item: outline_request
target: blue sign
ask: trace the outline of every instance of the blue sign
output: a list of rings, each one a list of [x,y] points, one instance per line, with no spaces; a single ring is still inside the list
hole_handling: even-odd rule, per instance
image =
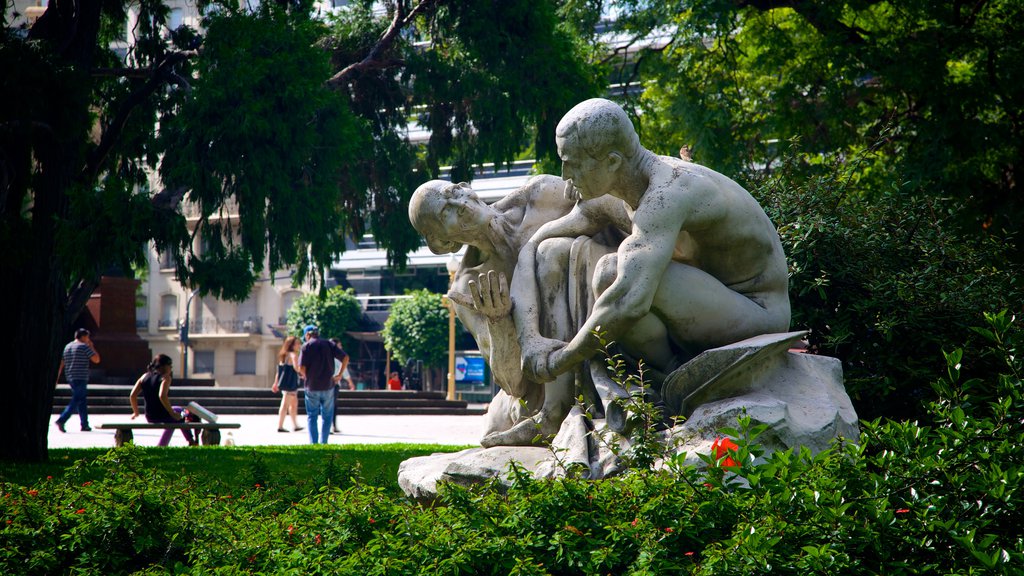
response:
[[[457,356],[455,360],[455,380],[458,382],[483,382],[485,378],[485,363],[483,357],[469,357]]]

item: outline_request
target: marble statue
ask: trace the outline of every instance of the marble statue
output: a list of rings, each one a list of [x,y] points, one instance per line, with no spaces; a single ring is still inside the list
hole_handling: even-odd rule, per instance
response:
[[[780,239],[773,224],[750,194],[731,179],[708,168],[673,157],[656,155],[642,146],[629,118],[617,104],[601,98],[579,103],[559,122],[555,136],[567,190],[585,201],[607,195],[615,201],[580,205],[566,216],[541,227],[521,250],[513,287],[514,313],[524,351],[523,367],[535,380],[546,381],[572,369],[600,350],[594,333],[599,329],[623,347],[626,352],[666,374],[704,350],[763,334],[789,330],[788,270]],[[539,324],[543,287],[534,279],[544,277],[550,268],[565,270],[564,249],[546,248],[543,243],[562,243],[593,234],[611,224],[628,234],[614,252],[598,254],[589,283],[595,298],[590,313],[567,342],[542,334]]]
[[[658,155],[643,147],[626,113],[612,101],[592,98],[577,105],[560,120],[555,133],[563,178],[540,177],[488,208],[466,186],[434,181],[419,187],[410,206],[410,218],[436,253],[455,251],[462,244],[470,245],[450,294],[460,318],[476,337],[503,392],[492,405],[482,449],[412,459],[401,464],[398,481],[409,496],[431,500],[439,480],[466,483],[501,475],[513,459],[538,476],[564,475],[569,465],[595,479],[619,472],[615,449],[598,441],[596,431],[611,431],[621,447],[629,438],[618,398],[629,394],[605,371],[598,332],[629,360],[644,362],[655,402],[682,421],[664,432],[664,440],[686,454],[708,451],[720,428],[734,425],[741,412],[769,427],[763,438],[767,451],[799,446],[822,450],[836,437],[856,438],[857,417],[844,388],[839,360],[791,351],[805,333],[791,331],[787,265],[777,230],[753,197],[731,178],[683,159]],[[551,448],[532,445],[540,432],[550,440]]]

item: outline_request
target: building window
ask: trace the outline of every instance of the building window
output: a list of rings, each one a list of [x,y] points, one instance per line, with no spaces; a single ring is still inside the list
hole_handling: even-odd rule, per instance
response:
[[[237,350],[235,353],[235,375],[252,375],[256,374],[256,352],[252,350]]]
[[[281,315],[279,319],[279,325],[287,325],[288,322],[287,317],[288,311],[292,308],[295,303],[303,294],[302,291],[294,290],[283,293],[281,300]]]
[[[214,367],[215,355],[213,350],[195,350],[194,355],[193,374],[199,373],[210,374],[214,373]]]
[[[174,328],[177,326],[178,310],[177,296],[170,294],[161,297],[161,312],[159,322],[159,328]]]
[[[168,251],[163,251],[159,253],[159,268],[162,270],[173,270],[176,266],[174,257],[172,252]]]
[[[148,300],[143,300],[143,304],[141,306],[137,305],[136,310],[136,329],[148,329],[149,323],[149,311]]]
[[[176,8],[171,10],[169,17],[167,21],[167,27],[169,31],[174,31],[183,24],[183,10],[180,8]]]
[[[257,304],[257,291],[253,290],[245,301],[238,304],[237,307],[237,319],[243,322],[253,320],[258,317]]]

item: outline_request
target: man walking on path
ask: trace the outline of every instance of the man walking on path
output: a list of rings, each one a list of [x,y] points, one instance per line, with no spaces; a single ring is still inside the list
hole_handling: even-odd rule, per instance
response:
[[[302,347],[299,358],[299,372],[305,381],[305,403],[311,444],[327,443],[334,417],[335,405],[335,383],[333,379],[336,374],[334,359],[341,361],[341,368],[338,373],[344,371],[348,363],[348,355],[339,347],[327,340],[319,339],[319,329],[312,324],[304,328],[304,337],[307,341]],[[318,415],[322,418],[319,428],[317,421]]]
[[[81,430],[87,432],[92,430],[88,423],[87,390],[90,362],[94,364],[101,362],[100,356],[93,347],[90,333],[87,329],[79,328],[75,333],[75,339],[65,346],[58,374],[58,381],[62,370],[71,388],[71,400],[56,421],[56,425],[60,432],[66,432],[65,423],[76,410],[80,418]]]

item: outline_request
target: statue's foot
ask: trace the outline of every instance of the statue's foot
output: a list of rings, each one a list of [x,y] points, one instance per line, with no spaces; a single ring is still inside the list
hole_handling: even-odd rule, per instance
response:
[[[559,425],[552,423],[550,419],[539,414],[522,420],[506,431],[490,433],[481,440],[481,445],[486,448],[498,446],[546,446],[557,432]]]

